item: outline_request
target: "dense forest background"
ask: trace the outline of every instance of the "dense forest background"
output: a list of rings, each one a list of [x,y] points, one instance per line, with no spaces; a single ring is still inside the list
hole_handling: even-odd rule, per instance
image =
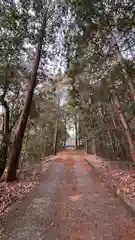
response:
[[[17,175],[17,169],[41,160],[47,155],[54,154],[65,146],[67,138],[69,137],[69,130],[74,124],[76,147],[82,147],[89,153],[93,153],[93,146],[96,154],[113,160],[120,159],[135,162],[135,117],[135,41],[135,6],[134,1],[118,1],[94,0],[90,1],[86,0],[81,1],[77,0],[69,1],[44,1],[2,0],[0,3],[0,19],[1,31],[0,35],[1,39],[0,44],[0,118],[1,125],[0,134],[0,178],[2,175],[7,165],[7,181],[12,181],[16,179]]]

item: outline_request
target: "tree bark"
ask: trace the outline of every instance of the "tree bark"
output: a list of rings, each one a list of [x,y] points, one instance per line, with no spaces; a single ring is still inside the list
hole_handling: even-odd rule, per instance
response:
[[[57,144],[58,130],[58,122],[56,119],[55,131],[54,136],[54,140],[53,151],[53,155],[56,155],[57,149]]]
[[[77,119],[76,115],[74,120],[75,132],[75,140],[76,150],[78,146],[78,132],[77,123]]]
[[[85,147],[86,154],[88,154],[88,139],[86,138],[84,142],[86,144],[84,145]]]
[[[116,158],[119,156],[117,156],[119,152],[118,146],[119,147],[117,144],[117,139],[121,140],[120,139],[120,133],[119,131],[120,127],[117,123],[114,112],[114,107],[113,109],[112,103],[109,103],[108,109],[109,111],[110,118],[114,127],[114,130],[110,131],[112,132],[112,138],[114,149],[113,147],[114,151],[114,156],[115,154]]]
[[[91,142],[92,145],[92,154],[96,155],[96,140],[93,136],[92,143]]]
[[[135,162],[135,152],[133,140],[131,132],[127,122],[121,109],[121,107],[119,101],[117,97],[115,97],[114,102],[116,109],[119,115],[120,120],[124,128],[126,137],[127,137],[128,142],[131,156],[133,161]]]
[[[28,119],[32,102],[33,95],[36,84],[37,72],[40,60],[42,47],[43,40],[45,32],[46,22],[46,13],[45,13],[42,25],[40,30],[38,44],[35,59],[33,66],[33,69],[31,75],[31,79],[28,88],[28,90],[24,105],[20,118],[15,136],[15,139],[13,143],[9,160],[9,165],[7,175],[7,181],[14,181],[16,178],[16,172],[20,155],[20,151],[21,151],[24,134]]]
[[[9,132],[9,108],[7,103],[4,99],[2,103],[2,104],[5,110],[4,121],[4,134],[1,146],[0,157],[0,178],[1,178],[3,174],[6,167],[7,159],[8,151],[10,135],[9,137],[10,133]]]

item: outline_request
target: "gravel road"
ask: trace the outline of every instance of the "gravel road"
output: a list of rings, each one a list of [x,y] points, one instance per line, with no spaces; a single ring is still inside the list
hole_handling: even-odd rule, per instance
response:
[[[115,197],[111,191],[103,181],[96,175],[91,167],[83,160],[84,158],[83,153],[72,151],[66,151],[57,155],[56,159],[51,166],[48,171],[42,179],[40,184],[28,198],[30,200],[25,200],[20,205],[20,211],[15,212],[7,218],[5,235],[0,239],[5,240],[82,240],[80,239],[89,240],[96,239],[97,240],[130,240],[135,239],[135,218],[116,196]]]

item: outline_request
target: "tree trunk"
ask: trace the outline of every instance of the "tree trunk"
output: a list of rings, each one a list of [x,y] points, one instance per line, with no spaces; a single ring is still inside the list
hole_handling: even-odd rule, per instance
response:
[[[75,116],[74,124],[75,128],[75,140],[76,150],[78,146],[78,135],[77,122],[77,117]]]
[[[6,167],[7,157],[8,153],[9,141],[9,134],[10,136],[9,129],[9,108],[6,101],[5,100],[2,102],[2,106],[3,105],[5,109],[4,122],[4,134],[1,146],[0,157],[0,178],[1,178],[3,174]]]
[[[114,152],[116,156],[117,159],[119,153],[119,149],[118,149],[119,147],[117,143],[118,142],[116,141],[121,139],[120,132],[120,127],[117,123],[114,112],[114,109],[112,103],[110,103],[108,107],[109,107],[109,114],[112,121],[114,127],[114,131],[112,131],[112,137],[114,144]]]
[[[54,140],[53,151],[53,155],[56,155],[57,149],[57,144],[58,130],[58,122],[56,119],[55,131],[54,136]]]
[[[88,153],[88,139],[86,138],[84,138],[84,145],[86,153],[87,155]]]
[[[9,160],[9,164],[7,176],[7,181],[14,181],[16,178],[16,172],[20,155],[20,152],[22,147],[22,143],[26,126],[27,124],[28,117],[29,115],[32,102],[33,95],[36,84],[36,82],[37,72],[40,60],[42,47],[43,40],[45,31],[46,23],[46,13],[45,13],[42,25],[40,30],[38,44],[35,59],[33,66],[33,69],[31,75],[31,79],[28,87],[28,91],[24,105],[20,118],[20,119],[13,144]]]
[[[91,142],[92,146],[92,154],[96,155],[96,139],[94,138],[92,138],[92,144]]]
[[[82,128],[80,128],[81,122],[80,124],[80,120],[79,118],[78,125],[78,146],[80,150],[81,144],[81,133],[80,129]]]
[[[133,140],[131,132],[127,122],[125,118],[121,109],[121,107],[119,101],[117,97],[115,97],[114,101],[116,108],[117,111],[119,115],[120,120],[124,128],[126,137],[127,137],[128,142],[131,156],[133,161],[135,162],[135,152]]]

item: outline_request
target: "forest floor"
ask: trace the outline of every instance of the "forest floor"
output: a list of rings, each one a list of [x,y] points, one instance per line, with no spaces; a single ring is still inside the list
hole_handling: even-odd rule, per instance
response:
[[[50,165],[52,161],[52,158],[45,158],[45,161],[41,161],[40,164],[34,164],[26,169],[24,169],[18,173],[18,177],[19,181],[15,181],[10,183],[7,183],[4,179],[6,175],[6,169],[5,171],[3,179],[4,180],[0,182],[0,221],[4,215],[11,209],[13,204],[20,201],[40,182],[40,178],[41,174],[47,170]],[[3,230],[1,223],[0,226],[0,236]]]
[[[120,199],[112,193],[113,192],[94,170],[84,159],[86,157],[82,151],[73,151],[69,150],[58,154],[48,170],[40,180],[40,183],[33,189],[32,194],[29,194],[27,198],[20,202],[17,208],[12,210],[7,216],[2,219],[2,224],[5,230],[1,239],[4,240],[28,240],[48,240],[52,239],[65,240],[80,240],[84,239],[107,240],[109,239],[114,240],[120,240],[135,239],[135,216],[125,207]],[[89,159],[94,161],[93,156]]]
[[[108,160],[97,156],[91,155],[85,155],[88,157],[86,157],[91,166],[96,170],[96,172],[100,174],[102,178],[106,181],[108,185],[112,187],[116,192],[116,194],[121,196],[122,199],[123,197],[124,202],[131,207],[131,209],[135,211],[135,167],[129,166],[127,162],[121,161],[108,161]]]

